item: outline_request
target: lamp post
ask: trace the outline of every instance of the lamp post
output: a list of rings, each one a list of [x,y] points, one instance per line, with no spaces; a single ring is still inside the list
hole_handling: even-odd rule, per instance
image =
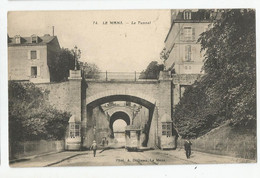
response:
[[[77,61],[81,56],[81,50],[77,48],[79,47],[75,46],[73,52],[74,54],[75,66],[74,70],[76,71],[77,69]]]

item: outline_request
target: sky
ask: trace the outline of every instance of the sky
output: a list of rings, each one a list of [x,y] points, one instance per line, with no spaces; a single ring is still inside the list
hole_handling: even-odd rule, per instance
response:
[[[125,127],[127,126],[126,122],[120,118],[114,122],[113,125],[113,129],[116,133],[116,131],[120,132],[121,131],[125,131]]]
[[[30,36],[34,34],[41,36],[45,34],[52,34],[52,26],[54,26],[54,33],[58,38],[61,47],[72,49],[76,44],[82,52],[80,61],[95,63],[102,71],[115,72],[139,72],[145,69],[150,62],[154,60],[161,62],[160,59],[160,53],[164,46],[164,41],[170,27],[170,10],[115,10],[99,11],[89,10],[87,11],[16,11],[8,13],[8,34],[11,38],[16,35],[25,36]],[[116,21],[120,24],[111,24],[110,21]]]

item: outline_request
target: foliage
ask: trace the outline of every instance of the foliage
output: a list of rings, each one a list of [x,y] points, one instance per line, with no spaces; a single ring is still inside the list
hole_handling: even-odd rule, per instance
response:
[[[237,9],[231,10],[227,9],[221,11],[221,19],[214,19],[213,28],[201,34],[199,41],[205,54],[204,68],[207,74],[191,86],[187,88],[180,102],[176,107],[174,116],[177,121],[177,125],[179,129],[180,133],[183,137],[197,137],[216,127],[224,121],[229,120],[232,125],[236,127],[241,127],[255,129],[256,125],[256,58],[255,27],[255,11],[250,9]]]
[[[69,70],[74,70],[75,68],[75,55],[73,50],[70,50],[66,48],[62,48],[58,53],[56,56],[55,60],[53,60],[50,66],[51,80],[52,81],[58,82],[62,81],[66,81],[69,76]],[[77,60],[77,69],[79,69],[79,64]]]
[[[98,79],[100,76],[100,72],[101,72],[97,65],[93,63],[82,62],[81,64],[80,62],[80,67],[84,74],[84,77],[87,78]]]
[[[160,58],[163,62],[164,66],[165,67],[165,61],[168,59],[170,52],[165,50],[167,49],[165,48],[164,47],[160,54]],[[164,69],[165,69],[165,68],[164,68]]]
[[[10,81],[9,84],[9,138],[13,141],[21,141],[46,139],[57,140],[64,138],[66,128],[69,120],[70,114],[66,112],[62,112],[55,109],[46,102],[46,98],[48,94],[48,91],[43,91],[39,88],[37,88],[34,84],[30,83],[18,83]]]
[[[142,79],[158,79],[160,71],[163,71],[164,67],[162,64],[158,64],[158,62],[156,61],[152,61],[147,67],[145,71],[142,71],[139,78]]]

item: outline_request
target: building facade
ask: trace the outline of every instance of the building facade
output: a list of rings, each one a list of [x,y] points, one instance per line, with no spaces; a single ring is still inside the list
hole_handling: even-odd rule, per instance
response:
[[[51,76],[50,69],[51,63],[55,60],[57,52],[60,50],[60,46],[57,37],[46,34],[47,35],[41,36],[33,35],[29,37],[22,37],[18,35],[12,37],[8,37],[8,80],[23,81],[29,81],[35,83],[47,83],[51,81]]]
[[[198,10],[171,10],[171,26],[169,31],[164,42],[165,46],[164,52],[166,53],[168,58],[166,59],[165,64],[166,70],[171,71],[174,85],[173,90],[173,109],[178,103],[184,92],[186,87],[194,83],[200,76],[204,74],[203,66],[204,62],[204,53],[201,49],[201,45],[198,41],[200,34],[208,30],[208,28],[211,28],[211,18],[213,14],[214,16],[214,11]]]
[[[201,45],[197,42],[201,33],[205,32],[209,28],[210,22],[210,13],[204,10],[193,11],[191,10],[182,10],[184,11],[172,12],[172,16],[171,27],[166,37],[165,42],[165,49],[169,56],[165,63],[166,69],[171,70],[174,68],[176,74],[203,74],[204,72],[202,69],[203,64],[204,54],[201,50]]]

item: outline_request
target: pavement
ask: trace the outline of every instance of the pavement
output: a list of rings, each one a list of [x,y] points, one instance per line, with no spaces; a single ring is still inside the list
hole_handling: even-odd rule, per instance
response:
[[[187,159],[185,155],[185,151],[183,149],[171,150],[149,150],[137,152],[129,152],[121,148],[116,149],[97,150],[97,154],[94,158],[92,151],[67,151],[39,156],[23,161],[12,163],[11,162],[10,167],[48,167],[52,166],[56,167],[73,166],[112,166],[135,165],[163,165],[186,164],[208,164],[247,163],[256,163],[256,160],[251,160],[245,159],[226,156],[204,153],[196,151],[192,151],[191,158]]]

